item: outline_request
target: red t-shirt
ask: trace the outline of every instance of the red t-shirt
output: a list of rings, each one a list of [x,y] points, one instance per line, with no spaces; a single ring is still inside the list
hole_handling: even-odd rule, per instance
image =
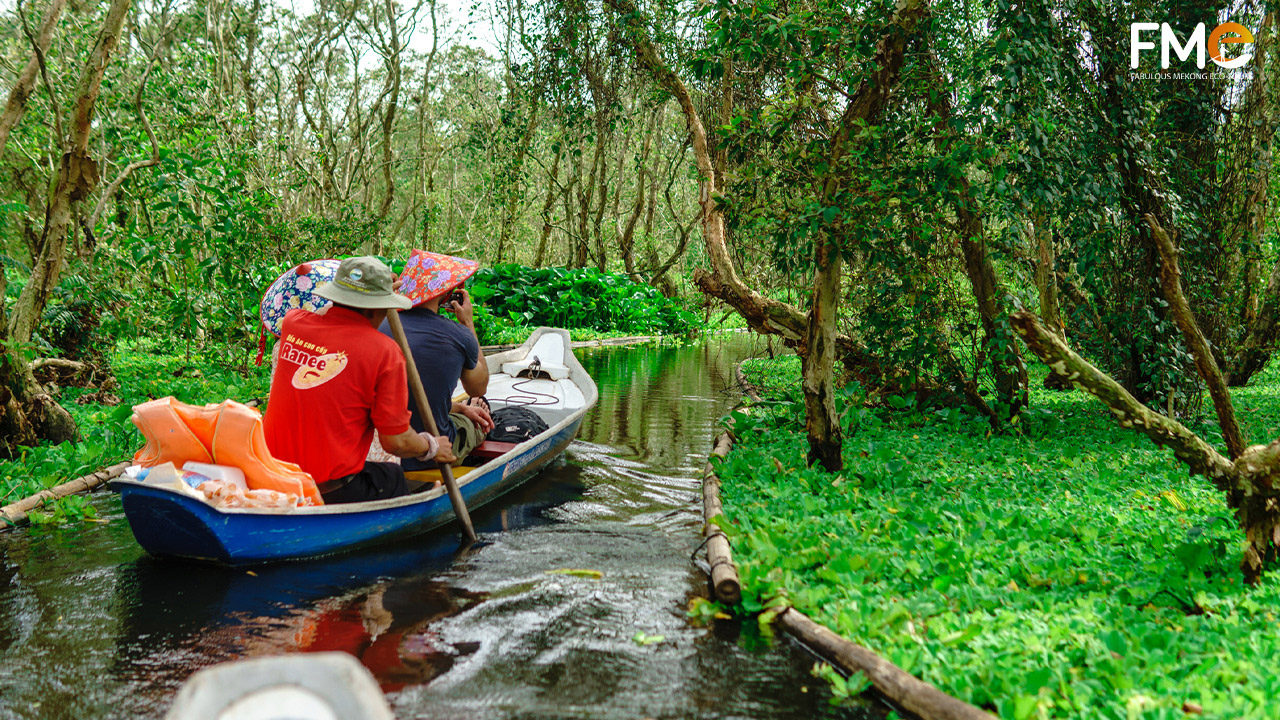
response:
[[[303,310],[291,310],[283,320],[278,358],[263,426],[269,450],[275,458],[296,463],[319,483],[359,472],[363,467],[375,428],[384,436],[398,435],[410,429],[405,362],[395,342],[375,329],[363,315],[345,308],[332,306],[324,316]]]

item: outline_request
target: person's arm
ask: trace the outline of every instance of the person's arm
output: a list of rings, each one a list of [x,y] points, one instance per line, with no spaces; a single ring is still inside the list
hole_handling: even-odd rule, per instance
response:
[[[461,382],[469,397],[478,397],[486,394],[489,377],[489,370],[482,350],[477,350],[478,361],[474,367],[468,370],[463,370],[461,374]],[[473,336],[475,334],[472,327]]]
[[[433,459],[441,462],[450,463],[455,461],[457,457],[453,454],[451,441],[445,436],[435,436],[438,449],[434,456],[425,457],[431,450],[431,445],[426,433],[421,433],[410,429],[402,433],[395,435],[379,435],[380,442],[384,450],[393,455],[403,458]]]
[[[466,327],[471,333],[477,349],[477,361],[472,368],[463,370],[460,378],[463,388],[469,396],[476,397],[485,395],[489,376],[488,366],[480,346],[474,324],[474,308],[471,301],[471,294],[466,289],[458,289],[463,298],[462,302],[452,301],[449,309],[453,312],[459,323]]]

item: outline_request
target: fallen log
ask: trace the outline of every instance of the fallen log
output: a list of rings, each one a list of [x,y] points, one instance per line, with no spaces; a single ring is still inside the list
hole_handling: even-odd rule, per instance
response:
[[[121,462],[42,491],[0,508],[0,528],[12,527],[27,519],[30,511],[46,503],[74,494],[90,490],[122,474],[131,462]]]
[[[39,358],[28,363],[32,371],[38,370],[45,367],[49,367],[76,372],[82,372],[91,369],[89,366],[82,362],[61,358],[52,357],[48,358]]]
[[[712,583],[717,599],[730,604],[737,604],[741,599],[741,584],[736,567],[733,562],[729,542],[722,530],[709,519],[723,514],[719,493],[720,482],[709,458],[703,476],[704,517],[706,521],[704,528],[705,540]],[[717,438],[710,456],[724,459],[732,445],[730,433],[726,430]]]
[[[848,673],[861,672],[871,681],[877,690],[894,703],[925,720],[995,720],[994,715],[944,693],[932,685],[917,678],[870,650],[844,638],[792,608],[787,608],[775,618],[776,625],[796,638],[826,660]]]

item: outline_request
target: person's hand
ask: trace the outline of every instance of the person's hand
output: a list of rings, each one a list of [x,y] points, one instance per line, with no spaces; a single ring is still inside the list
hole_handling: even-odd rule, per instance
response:
[[[441,464],[451,464],[457,460],[457,458],[453,451],[453,447],[452,443],[447,436],[436,436],[436,438],[439,448],[435,455],[432,459]]]
[[[459,410],[460,413],[474,422],[481,431],[487,435],[494,428],[494,423],[488,410],[483,407],[469,404],[462,404]]]
[[[452,463],[457,459],[453,452],[452,442],[445,435],[433,436],[424,431],[417,434],[429,445],[428,450],[415,458],[421,461],[435,460],[442,463]]]
[[[463,288],[459,287],[455,292],[462,296],[462,301],[453,301],[449,304],[448,308],[455,316],[460,323],[470,328],[474,328],[474,308],[471,301],[471,297],[469,292]]]

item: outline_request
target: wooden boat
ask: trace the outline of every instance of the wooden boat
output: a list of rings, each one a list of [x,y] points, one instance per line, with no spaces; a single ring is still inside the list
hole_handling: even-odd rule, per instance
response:
[[[302,507],[286,511],[242,508],[218,508],[175,489],[120,477],[111,482],[120,493],[125,514],[138,543],[152,555],[209,561],[233,566],[321,556],[426,532],[450,524],[455,518],[445,488],[374,502]],[[469,508],[479,507],[518,486],[566,449],[577,433],[584,414],[597,402],[597,387],[571,352],[569,334],[561,329],[539,328],[520,347],[486,358],[491,373],[487,397],[494,411],[506,405],[529,407],[545,420],[550,428],[531,439],[515,445],[487,443],[480,448],[494,455],[475,468],[456,470],[458,484]]]

